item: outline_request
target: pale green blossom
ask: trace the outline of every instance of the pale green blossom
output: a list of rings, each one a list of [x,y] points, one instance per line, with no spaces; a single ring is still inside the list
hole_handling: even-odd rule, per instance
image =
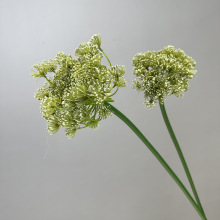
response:
[[[117,65],[108,67],[102,64],[101,62],[103,55],[101,47],[101,39],[99,35],[94,35],[89,42],[83,43],[75,50],[76,60],[71,55],[67,55],[61,52],[58,53],[55,58],[41,63],[34,66],[36,70],[35,74],[32,74],[33,77],[43,77],[47,80],[42,88],[38,89],[35,95],[36,99],[41,100],[41,111],[43,116],[47,121],[47,129],[49,133],[54,134],[62,127],[66,128],[65,132],[68,137],[71,138],[75,135],[76,131],[85,127],[96,128],[99,126],[98,122],[108,117],[111,113],[104,105],[104,101],[112,102],[112,95],[117,92],[119,87],[124,87],[126,83],[123,77],[126,67]],[[47,74],[52,71],[55,74]]]
[[[139,53],[134,56],[133,60],[133,64],[134,68],[133,73],[138,77],[134,81],[133,87],[139,91],[143,91],[146,102],[146,107],[151,107],[158,102],[163,103],[166,98],[170,95],[173,94],[178,97],[181,97],[186,90],[187,92],[189,85],[189,79],[193,78],[197,70],[194,70],[195,62],[192,58],[188,56],[180,49],[176,50],[173,46],[166,46],[163,50],[143,53]]]

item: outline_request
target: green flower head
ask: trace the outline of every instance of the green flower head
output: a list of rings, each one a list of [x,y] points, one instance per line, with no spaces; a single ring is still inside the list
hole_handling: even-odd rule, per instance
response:
[[[99,35],[94,35],[89,42],[83,43],[75,50],[76,59],[72,58],[72,56],[59,52],[54,59],[40,63],[34,66],[36,70],[32,77],[42,77],[46,79],[44,86],[37,91],[35,95],[36,99],[41,100],[41,111],[43,116],[47,121],[47,129],[50,134],[56,133],[60,127],[65,127],[65,133],[70,139],[74,136],[77,130],[87,127],[93,128],[97,128],[99,121],[106,118],[112,113],[104,106],[104,102],[113,102],[112,97],[119,89],[117,88],[127,86],[123,76],[125,72],[125,67],[117,65],[108,67],[102,64],[101,62],[103,55],[101,47],[101,39]],[[52,72],[52,75],[47,73]]]
[[[133,60],[133,64],[134,68],[133,73],[138,77],[134,81],[133,87],[139,91],[143,91],[146,102],[146,106],[150,107],[154,106],[157,102],[163,103],[168,96],[172,94],[180,98],[186,90],[187,92],[189,85],[189,79],[193,78],[197,70],[194,70],[195,62],[192,58],[188,56],[180,49],[176,50],[173,46],[166,46],[163,50],[143,53],[139,53],[134,56]]]

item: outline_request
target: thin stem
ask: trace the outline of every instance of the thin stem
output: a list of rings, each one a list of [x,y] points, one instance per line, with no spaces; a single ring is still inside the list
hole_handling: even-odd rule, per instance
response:
[[[50,79],[47,78],[46,75],[44,77],[51,85],[55,87],[55,86]]]
[[[112,65],[108,57],[105,53],[101,47],[99,47],[100,50],[104,55],[108,61],[110,65],[111,67]],[[116,94],[119,88],[117,85],[117,88],[115,92],[109,96],[107,97],[111,97]]]
[[[178,154],[183,166],[188,179],[194,195],[198,205],[203,215],[205,216],[204,210],[203,209],[197,192],[191,175],[186,162],[183,154],[181,149],[174,132],[171,125],[167,114],[166,111],[164,104],[160,103],[160,107],[163,118],[169,133]]]
[[[118,85],[116,91],[112,94],[107,97],[111,97],[116,94],[119,88]]]
[[[110,65],[111,67],[112,65],[109,59],[101,47],[99,47],[100,50],[104,55],[108,61]]]
[[[108,102],[104,102],[104,105],[113,113],[118,117],[126,124],[130,127],[133,132],[137,135],[148,148],[153,154],[157,159],[170,175],[173,179],[175,181],[186,196],[197,212],[200,216],[202,220],[207,220],[205,216],[202,213],[200,209],[188,191],[184,185],[174,172],[169,166],[166,162],[153,146],[140,131],[126,116]]]

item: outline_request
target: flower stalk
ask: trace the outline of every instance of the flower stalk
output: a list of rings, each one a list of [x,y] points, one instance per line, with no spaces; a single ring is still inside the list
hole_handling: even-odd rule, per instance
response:
[[[186,174],[192,190],[195,197],[197,203],[203,215],[205,216],[205,214],[201,203],[195,186],[190,172],[187,164],[181,149],[177,139],[173,130],[167,114],[164,103],[160,103],[160,107],[162,115],[168,131],[173,142],[177,152],[181,161]]]
[[[105,53],[101,47],[99,47],[100,50],[104,55],[108,61],[110,65],[111,67],[112,65],[108,57]]]
[[[202,220],[207,220],[205,216],[198,205],[197,205],[195,201],[190,194],[184,185],[178,177],[166,162],[163,158],[141,132],[127,117],[112,105],[110,103],[106,102],[104,102],[104,105],[113,113],[119,118],[126,124],[130,127],[130,128],[140,139],[152,153],[157,159],[160,163],[170,175],[180,188],[193,206],[197,212],[200,216]]]

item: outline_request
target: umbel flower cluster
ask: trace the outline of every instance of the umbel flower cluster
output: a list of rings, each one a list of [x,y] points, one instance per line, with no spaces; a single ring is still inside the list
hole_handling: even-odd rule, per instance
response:
[[[134,81],[133,87],[139,91],[143,91],[146,102],[146,106],[150,107],[154,106],[157,102],[163,103],[166,98],[170,95],[173,94],[178,97],[181,97],[186,90],[187,92],[189,85],[189,79],[193,78],[197,70],[194,70],[195,62],[192,58],[188,56],[181,49],[175,50],[174,46],[166,46],[163,50],[143,53],[139,53],[134,56],[133,60],[133,64],[134,68],[133,73],[138,77]]]
[[[101,39],[99,35],[94,35],[89,42],[83,43],[75,50],[76,60],[71,55],[67,55],[61,52],[58,53],[55,58],[33,66],[36,68],[35,74],[32,74],[33,77],[42,77],[46,79],[44,86],[35,93],[35,98],[41,101],[41,111],[43,116],[47,121],[47,129],[50,134],[56,133],[60,127],[65,127],[65,132],[68,138],[72,138],[75,134],[77,130],[87,127],[93,128],[97,128],[99,121],[106,118],[112,113],[104,106],[104,102],[112,102],[112,96],[117,92],[119,87],[124,87],[126,83],[123,77],[126,67],[117,65],[108,67],[102,64],[101,61],[103,57],[101,46]],[[51,72],[52,76],[48,76]]]

